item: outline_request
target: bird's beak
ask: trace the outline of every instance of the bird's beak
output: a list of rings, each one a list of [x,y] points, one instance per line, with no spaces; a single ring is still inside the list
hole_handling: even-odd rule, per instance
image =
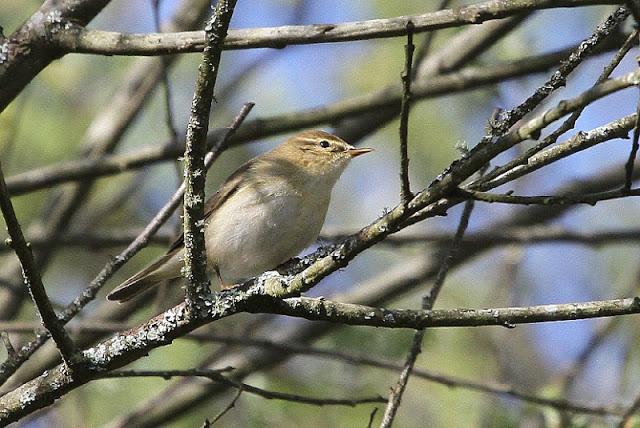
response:
[[[352,158],[355,157],[368,153],[374,150],[373,148],[351,148],[347,150],[347,153],[351,155]]]

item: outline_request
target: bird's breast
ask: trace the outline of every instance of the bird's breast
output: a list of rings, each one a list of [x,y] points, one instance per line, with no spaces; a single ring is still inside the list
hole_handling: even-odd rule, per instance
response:
[[[297,254],[316,240],[324,221],[328,206],[330,194],[318,194],[308,195],[285,183],[278,185],[272,184],[268,186],[245,187],[236,192],[213,213],[206,230],[207,248],[209,259],[219,269],[225,283],[236,283],[274,268]]]

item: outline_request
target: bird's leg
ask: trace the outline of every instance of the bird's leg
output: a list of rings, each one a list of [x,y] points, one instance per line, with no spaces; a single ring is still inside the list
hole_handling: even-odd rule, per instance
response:
[[[217,266],[213,268],[215,272],[220,285],[221,290],[224,290],[232,288],[233,284],[227,285],[229,284],[225,284],[222,278],[219,268]]]

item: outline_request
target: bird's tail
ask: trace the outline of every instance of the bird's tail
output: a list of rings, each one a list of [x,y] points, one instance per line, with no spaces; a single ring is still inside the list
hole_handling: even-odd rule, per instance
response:
[[[180,276],[180,263],[174,253],[170,253],[165,255],[158,260],[132,276],[113,290],[107,295],[107,299],[111,301],[125,302],[137,296],[143,292],[153,287],[161,281],[176,278]]]

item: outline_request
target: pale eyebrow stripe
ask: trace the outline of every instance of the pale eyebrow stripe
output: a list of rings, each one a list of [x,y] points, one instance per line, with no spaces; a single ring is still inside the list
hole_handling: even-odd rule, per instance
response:
[[[315,143],[319,140],[315,138],[300,138],[303,142],[310,143]]]

